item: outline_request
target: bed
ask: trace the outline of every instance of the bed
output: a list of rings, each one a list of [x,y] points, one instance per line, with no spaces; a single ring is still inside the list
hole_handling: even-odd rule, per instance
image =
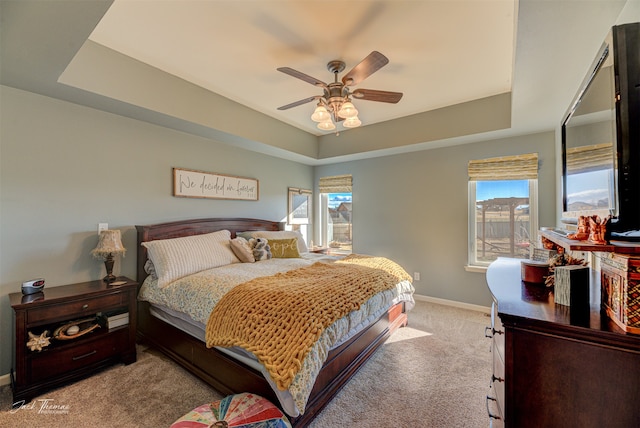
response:
[[[347,339],[340,341],[326,353],[326,358],[314,378],[314,382],[306,398],[302,412],[297,411],[278,388],[274,388],[274,384],[259,363],[241,355],[219,347],[207,347],[203,334],[193,330],[193,320],[160,303],[147,301],[148,291],[143,288],[154,282],[148,277],[150,253],[146,246],[150,246],[156,241],[210,234],[220,231],[228,231],[231,239],[242,232],[282,232],[282,223],[256,219],[226,219],[194,219],[142,226],[137,226],[137,278],[141,288],[138,304],[138,336],[140,341],[157,349],[223,394],[250,392],[261,395],[278,405],[288,414],[293,426],[306,426],[395,330],[407,324],[407,312],[413,305],[412,284],[404,284],[403,292],[392,301],[385,302],[385,306],[365,316],[357,329],[353,329],[346,335]],[[305,254],[297,263],[315,263],[314,254]],[[217,276],[217,269],[238,269],[236,265],[214,269]],[[285,262],[274,258],[274,265]],[[196,275],[210,275],[208,271]],[[239,263],[248,267],[249,263]]]

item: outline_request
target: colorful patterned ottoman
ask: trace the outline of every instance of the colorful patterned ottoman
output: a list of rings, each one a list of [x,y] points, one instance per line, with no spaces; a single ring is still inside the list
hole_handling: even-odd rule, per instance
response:
[[[234,427],[259,428],[291,428],[289,421],[282,411],[266,399],[258,395],[247,393],[242,393],[225,397],[221,400],[199,406],[179,419],[171,425],[171,428]]]

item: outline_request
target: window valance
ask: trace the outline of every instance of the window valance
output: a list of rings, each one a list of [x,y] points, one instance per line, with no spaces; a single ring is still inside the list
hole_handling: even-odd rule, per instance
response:
[[[333,193],[352,192],[352,177],[349,173],[349,175],[341,175],[337,176],[321,177],[319,181],[319,193]]]
[[[469,181],[519,180],[530,179],[537,179],[538,173],[538,153],[526,154],[500,157],[469,161],[468,166]]]
[[[614,162],[614,158],[612,155],[612,142],[571,148],[566,150],[566,161],[567,173],[572,174],[581,173],[609,169],[613,168]]]

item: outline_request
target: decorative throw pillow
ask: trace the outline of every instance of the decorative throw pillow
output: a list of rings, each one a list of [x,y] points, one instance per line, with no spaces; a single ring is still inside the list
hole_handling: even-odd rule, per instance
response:
[[[248,241],[252,238],[254,237],[254,233],[256,233],[256,231],[246,231],[242,232],[238,232],[236,233],[236,237],[240,237],[244,238]]]
[[[151,276],[153,280],[157,280],[157,275],[155,269],[155,267],[150,259],[147,259],[146,263],[145,261],[144,269],[147,274]]]
[[[246,239],[242,237],[237,237],[229,241],[232,250],[237,257],[244,263],[252,263],[256,261],[251,247]]]
[[[291,238],[287,239],[271,239],[268,241],[271,248],[271,253],[274,258],[299,258],[300,254],[298,250],[297,238]]]
[[[308,248],[304,240],[300,231],[256,231],[252,233],[254,237],[262,237],[268,239],[270,243],[273,239],[285,239],[296,238],[297,240],[298,251],[300,254],[308,252]]]
[[[213,233],[177,238],[143,242],[141,245],[147,248],[149,258],[154,265],[159,287],[165,286],[179,278],[204,270],[239,262],[239,260],[230,248],[230,231],[222,230]]]
[[[272,254],[267,239],[263,238],[252,238],[249,240],[249,244],[252,249],[255,261],[267,260],[272,258]]]

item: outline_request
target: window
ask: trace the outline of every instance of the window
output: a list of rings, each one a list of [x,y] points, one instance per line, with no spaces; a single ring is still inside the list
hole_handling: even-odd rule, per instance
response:
[[[321,245],[329,247],[332,254],[350,254],[352,251],[352,233],[353,229],[352,208],[352,179],[351,175],[341,175],[343,176],[321,177],[319,185],[321,216],[320,222],[321,226],[320,234],[321,240]]]
[[[537,154],[522,155],[473,161],[469,161],[469,246],[468,265],[473,266],[486,266],[499,257],[530,258],[530,243],[537,241]]]

